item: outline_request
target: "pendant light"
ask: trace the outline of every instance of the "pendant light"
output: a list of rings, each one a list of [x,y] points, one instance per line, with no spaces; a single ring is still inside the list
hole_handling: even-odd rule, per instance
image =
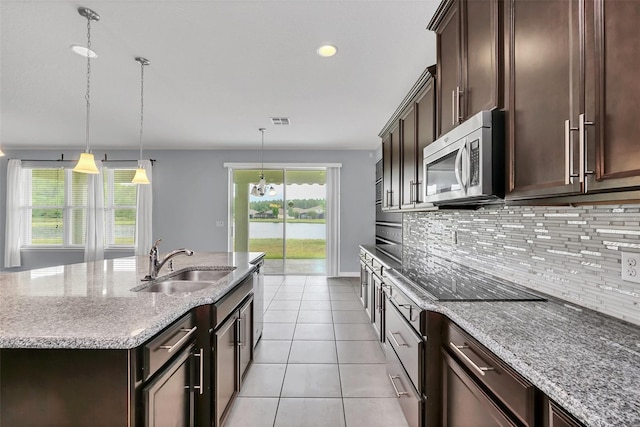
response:
[[[139,184],[151,184],[148,178],[142,162],[143,131],[144,105],[144,67],[151,63],[148,59],[141,57],[136,57],[135,60],[141,65],[141,80],[140,103],[140,122],[139,145],[139,160],[138,167],[132,180],[132,183]]]
[[[85,97],[86,103],[86,143],[85,152],[81,153],[80,158],[73,170],[76,172],[91,174],[99,174],[94,157],[90,150],[90,84],[91,62],[91,32],[91,21],[97,21],[101,18],[97,13],[90,9],[82,7],[78,8],[78,13],[87,19],[87,84]]]
[[[264,133],[266,130],[266,128],[258,128],[262,135],[261,140],[261,172],[259,176],[259,180],[258,184],[253,186],[250,195],[257,197],[262,197],[266,193],[271,196],[275,196],[277,194],[275,188],[271,185],[267,187],[266,181],[264,177]]]

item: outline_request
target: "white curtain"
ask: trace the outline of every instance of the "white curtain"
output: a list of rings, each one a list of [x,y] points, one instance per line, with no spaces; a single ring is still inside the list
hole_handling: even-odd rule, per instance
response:
[[[327,276],[332,277],[339,276],[339,262],[340,252],[339,248],[340,220],[340,167],[326,167],[327,189],[327,207],[326,228],[327,236],[326,249],[327,271]]]
[[[147,177],[151,183],[149,184],[138,185],[137,197],[135,245],[135,255],[148,255],[151,249],[153,239],[152,232],[152,208],[153,204],[152,187],[153,183],[152,172],[152,164],[150,160],[144,160],[140,162],[144,167],[147,173]]]
[[[104,260],[104,178],[102,166],[98,166],[100,174],[87,174],[87,207],[86,230],[85,248],[84,257],[84,262]]]
[[[8,161],[7,176],[7,184],[5,238],[4,257],[4,268],[17,267],[21,267],[21,262],[20,249],[22,244],[23,230],[23,201],[24,193],[23,189],[24,181],[22,174],[22,167],[21,160],[17,159],[12,159]]]

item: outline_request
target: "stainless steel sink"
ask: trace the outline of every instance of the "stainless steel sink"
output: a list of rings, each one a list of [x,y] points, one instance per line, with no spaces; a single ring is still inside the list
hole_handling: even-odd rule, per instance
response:
[[[233,272],[237,267],[227,267],[225,268],[219,268],[212,270],[190,270],[182,272],[176,275],[171,277],[170,280],[189,281],[217,281],[223,278]]]
[[[176,280],[165,280],[153,283],[139,290],[139,292],[160,292],[168,294],[183,293],[188,293],[198,291],[206,288],[212,285],[213,281],[198,281]]]
[[[144,287],[136,290],[139,292],[159,292],[167,294],[174,294],[195,292],[206,288],[225,277],[234,271],[237,268],[233,266],[223,266],[207,269],[199,269],[183,271],[177,274],[164,279],[160,278]]]

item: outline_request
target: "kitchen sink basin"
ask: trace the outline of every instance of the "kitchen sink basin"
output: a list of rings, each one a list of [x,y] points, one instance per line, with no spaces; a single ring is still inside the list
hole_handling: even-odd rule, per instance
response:
[[[217,281],[223,278],[234,271],[237,267],[227,267],[225,268],[219,268],[212,270],[190,270],[182,272],[176,275],[172,276],[170,280],[185,281]]]
[[[187,293],[198,291],[206,288],[212,285],[213,281],[198,281],[176,280],[167,280],[163,281],[159,281],[151,284],[139,290],[139,292],[161,292],[166,294]]]

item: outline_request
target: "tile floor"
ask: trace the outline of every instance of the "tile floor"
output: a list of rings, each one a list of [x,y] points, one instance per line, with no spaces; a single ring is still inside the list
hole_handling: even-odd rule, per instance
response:
[[[265,276],[265,320],[263,336],[256,349],[254,362],[224,427],[322,427],[407,427],[405,419],[386,373],[385,357],[373,330],[354,290],[355,278],[330,279],[318,276]]]

